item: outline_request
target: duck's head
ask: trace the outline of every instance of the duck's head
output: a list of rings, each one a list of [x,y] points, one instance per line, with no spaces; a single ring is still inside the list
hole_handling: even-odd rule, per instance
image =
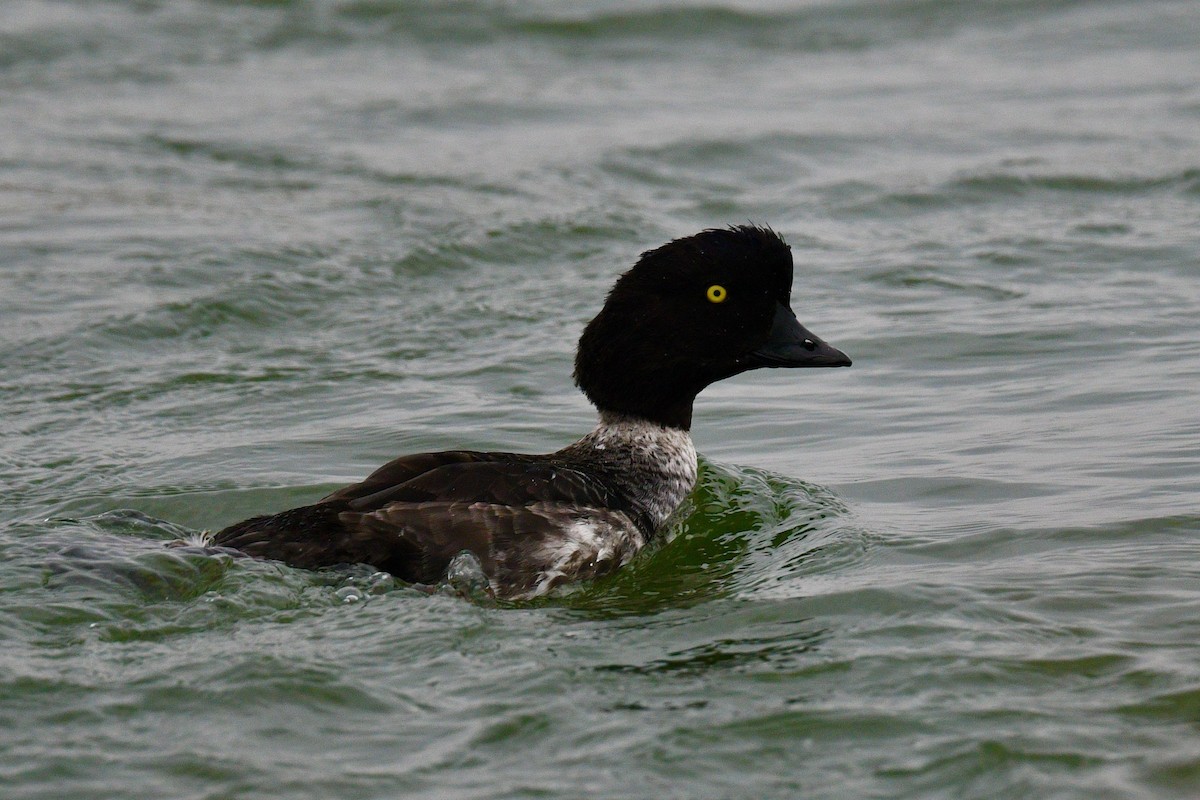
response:
[[[851,359],[800,325],[790,307],[793,267],[790,247],[773,231],[766,227],[738,226],[725,229],[709,229],[643,253],[636,265],[618,279],[599,314],[587,325],[580,340],[575,365],[575,381],[600,411],[634,416],[685,430],[690,427],[693,400],[700,391],[713,382],[759,367],[850,367]]]

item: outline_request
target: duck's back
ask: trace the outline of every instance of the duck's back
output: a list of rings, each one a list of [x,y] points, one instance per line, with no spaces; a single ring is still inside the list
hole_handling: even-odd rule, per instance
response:
[[[621,565],[642,547],[652,531],[652,521],[602,470],[565,461],[559,456],[453,451],[407,456],[389,462],[360,483],[340,489],[315,504],[241,522],[216,534],[213,544],[234,548],[256,557],[282,560],[297,567],[314,568],[350,563],[367,563],[409,582],[428,583],[440,579],[453,557],[464,550],[476,555],[498,594],[514,596],[542,593],[560,580],[595,577]]]

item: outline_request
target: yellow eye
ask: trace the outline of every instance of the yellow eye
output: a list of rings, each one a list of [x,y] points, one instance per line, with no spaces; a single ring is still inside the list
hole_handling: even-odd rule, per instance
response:
[[[708,300],[713,303],[718,304],[724,302],[727,298],[727,290],[721,285],[714,284],[708,287],[706,294]]]

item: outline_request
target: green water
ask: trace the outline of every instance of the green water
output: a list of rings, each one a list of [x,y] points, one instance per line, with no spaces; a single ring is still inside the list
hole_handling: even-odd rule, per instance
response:
[[[1197,798],[1200,787],[1200,9],[1196,2],[655,2],[409,3],[397,0],[24,2],[0,3],[0,797],[9,798]],[[799,319],[855,358],[852,370],[749,373],[710,389],[695,408],[701,481],[664,541],[617,576],[533,604],[501,605],[444,591],[429,596],[365,569],[323,573],[163,547],[167,540],[313,500],[400,453],[459,447],[547,452],[591,429],[593,413],[569,382],[574,341],[616,276],[644,249],[701,228],[750,220],[773,225],[793,243]]]

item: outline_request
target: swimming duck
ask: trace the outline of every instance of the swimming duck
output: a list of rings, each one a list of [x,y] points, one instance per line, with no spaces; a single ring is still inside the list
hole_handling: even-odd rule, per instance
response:
[[[799,324],[790,306],[793,264],[789,246],[771,228],[748,225],[706,230],[647,251],[616,282],[599,314],[584,328],[575,357],[574,381],[600,412],[595,430],[554,453],[538,455],[459,450],[402,456],[380,467],[363,481],[338,490],[314,504],[242,521],[217,533],[212,544],[307,569],[362,562],[408,582],[427,585],[439,582],[457,555],[467,550],[479,563],[494,594],[505,599],[540,596],[563,582],[599,577],[624,565],[657,534],[694,486],[698,464],[690,433],[693,403],[699,392],[714,382],[760,367],[844,367],[852,360]]]

